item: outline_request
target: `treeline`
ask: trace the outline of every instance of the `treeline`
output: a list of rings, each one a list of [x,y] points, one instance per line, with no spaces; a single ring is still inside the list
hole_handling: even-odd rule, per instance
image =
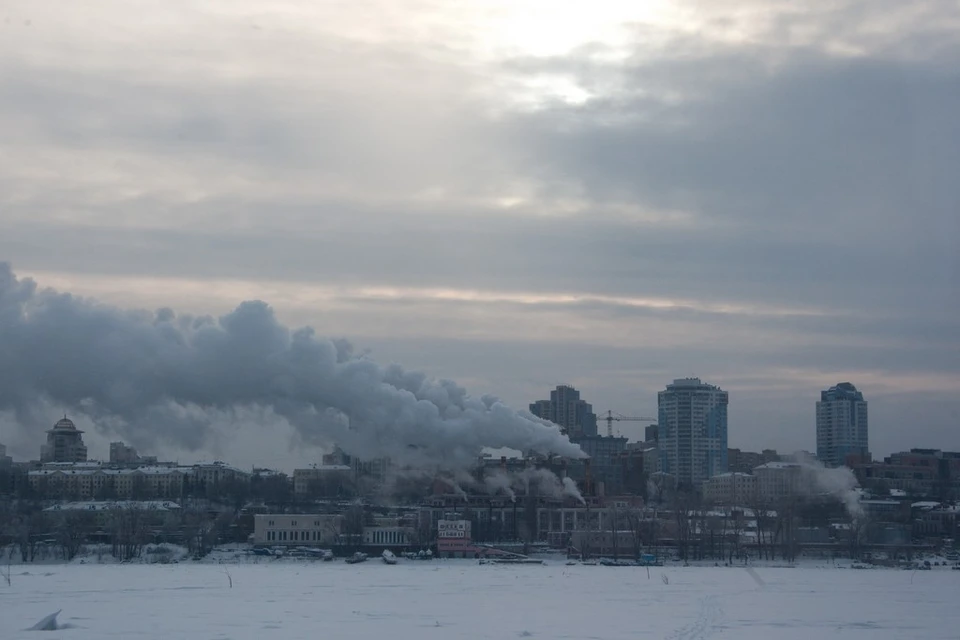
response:
[[[69,561],[81,554],[86,546],[95,546],[99,553],[106,551],[117,560],[128,561],[140,558],[146,545],[167,543],[185,546],[194,556],[204,556],[218,544],[245,541],[252,531],[253,519],[233,510],[199,505],[181,509],[161,510],[134,503],[118,503],[110,508],[49,510],[30,502],[7,500],[0,503],[0,549],[24,563],[41,559],[58,558]]]

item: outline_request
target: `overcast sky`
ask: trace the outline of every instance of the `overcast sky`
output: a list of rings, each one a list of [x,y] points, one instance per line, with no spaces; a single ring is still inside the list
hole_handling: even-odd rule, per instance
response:
[[[815,449],[814,406],[820,390],[844,380],[858,385],[870,403],[870,446],[876,456],[915,446],[960,449],[960,39],[960,9],[956,1],[648,2],[514,0],[449,2],[378,0],[256,2],[7,0],[0,8],[0,255],[20,277],[123,307],[224,314],[248,298],[268,301],[283,322],[350,340],[383,362],[399,362],[524,407],[559,383],[574,383],[597,410],[656,416],[656,393],[675,377],[697,376],[730,392],[730,445],[744,448]],[[158,451],[163,455],[222,457],[289,468],[318,457],[315,451],[290,448],[290,434],[244,425],[203,452]],[[31,437],[0,421],[0,437],[17,457],[37,457],[44,424]],[[104,456],[111,433],[89,433],[92,456]],[[622,423],[621,432],[634,437],[643,426]]]

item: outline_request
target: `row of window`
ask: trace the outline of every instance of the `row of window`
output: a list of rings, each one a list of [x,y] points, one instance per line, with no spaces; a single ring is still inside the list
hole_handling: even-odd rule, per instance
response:
[[[288,531],[284,530],[276,531],[271,530],[266,532],[266,541],[319,541],[323,539],[321,531]]]

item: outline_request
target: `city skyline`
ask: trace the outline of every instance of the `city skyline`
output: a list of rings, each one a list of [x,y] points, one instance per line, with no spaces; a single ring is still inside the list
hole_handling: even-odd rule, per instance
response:
[[[561,381],[582,389],[596,409],[651,416],[664,381],[691,375],[719,384],[736,398],[729,413],[731,445],[813,450],[812,407],[820,389],[850,379],[871,398],[871,445],[878,453],[918,445],[960,448],[960,305],[958,132],[960,54],[952,2],[904,3],[814,0],[800,7],[757,0],[551,3],[535,0],[402,4],[384,0],[338,3],[213,0],[200,7],[151,2],[136,11],[118,0],[82,6],[50,0],[12,0],[0,28],[0,69],[8,89],[0,99],[0,258],[21,278],[125,310],[174,309],[178,314],[227,316],[246,300],[265,300],[285,327],[313,326],[316,337],[346,338],[378,360],[460,383],[476,398],[490,393],[521,409]],[[214,412],[215,433],[202,455],[239,458],[300,456],[296,429],[255,430],[268,416],[245,413],[229,424]],[[62,407],[49,406],[33,417],[0,389],[0,419],[46,426]],[[19,456],[25,444],[4,428],[0,435]]]
[[[240,466],[276,468],[282,470],[318,463],[322,452],[312,451],[295,453],[291,451],[288,455],[267,452],[263,457],[240,458]],[[93,449],[90,460],[108,460],[115,446],[125,444],[116,441],[117,435],[99,431],[86,415],[81,414],[68,417],[64,415],[55,422],[54,429],[67,420],[72,426],[75,421],[91,425],[84,434],[95,443],[92,448],[87,444],[84,450]],[[756,443],[729,439],[729,425],[727,437],[727,447],[758,453],[766,449],[776,450],[784,456],[800,452],[817,452],[817,420],[815,415],[811,428],[813,445],[806,447],[785,447],[774,444],[767,446]],[[15,442],[28,442],[26,447],[20,446],[10,450],[14,458],[21,461],[42,459],[32,451],[24,454],[20,451],[31,448],[42,450],[47,445],[32,444],[22,438],[24,434],[17,434],[8,426],[0,421],[0,443],[5,449],[9,446],[2,438],[4,431],[13,434]],[[215,459],[230,458],[222,452],[213,454],[179,451],[161,447],[159,456],[187,462],[209,462]],[[626,437],[632,442],[642,442],[646,439],[645,432],[650,423],[640,424],[616,421],[614,427],[614,437]],[[922,443],[914,443],[886,451],[874,451],[872,446],[868,452],[875,460],[881,460],[887,455],[916,448],[952,449],[949,445]],[[586,407],[592,408],[592,404],[587,402],[580,390],[568,384],[561,383],[550,393],[554,397],[559,389],[573,391],[578,402]],[[862,392],[848,382],[833,384],[829,390],[820,392],[821,397],[838,387],[849,385],[862,397]],[[606,430],[600,428],[601,416],[597,414],[597,433],[606,436]],[[260,430],[262,434],[275,441],[269,431]],[[42,434],[51,434],[50,429],[36,430]],[[674,378],[673,383],[684,380]],[[837,462],[833,460],[824,460],[830,463]],[[542,402],[537,400],[531,406]],[[158,458],[153,453],[150,458]],[[629,436],[623,431],[630,431]],[[97,453],[102,448],[104,453]],[[686,378],[693,381],[697,378]],[[140,451],[145,455],[151,454]]]

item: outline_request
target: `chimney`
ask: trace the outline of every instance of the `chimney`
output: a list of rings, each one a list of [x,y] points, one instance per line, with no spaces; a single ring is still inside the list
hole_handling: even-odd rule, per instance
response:
[[[501,456],[500,465],[500,467],[502,471],[506,471],[507,469],[507,457],[505,456]]]
[[[563,459],[561,463],[561,479],[567,477],[568,473],[568,464],[566,459]]]

